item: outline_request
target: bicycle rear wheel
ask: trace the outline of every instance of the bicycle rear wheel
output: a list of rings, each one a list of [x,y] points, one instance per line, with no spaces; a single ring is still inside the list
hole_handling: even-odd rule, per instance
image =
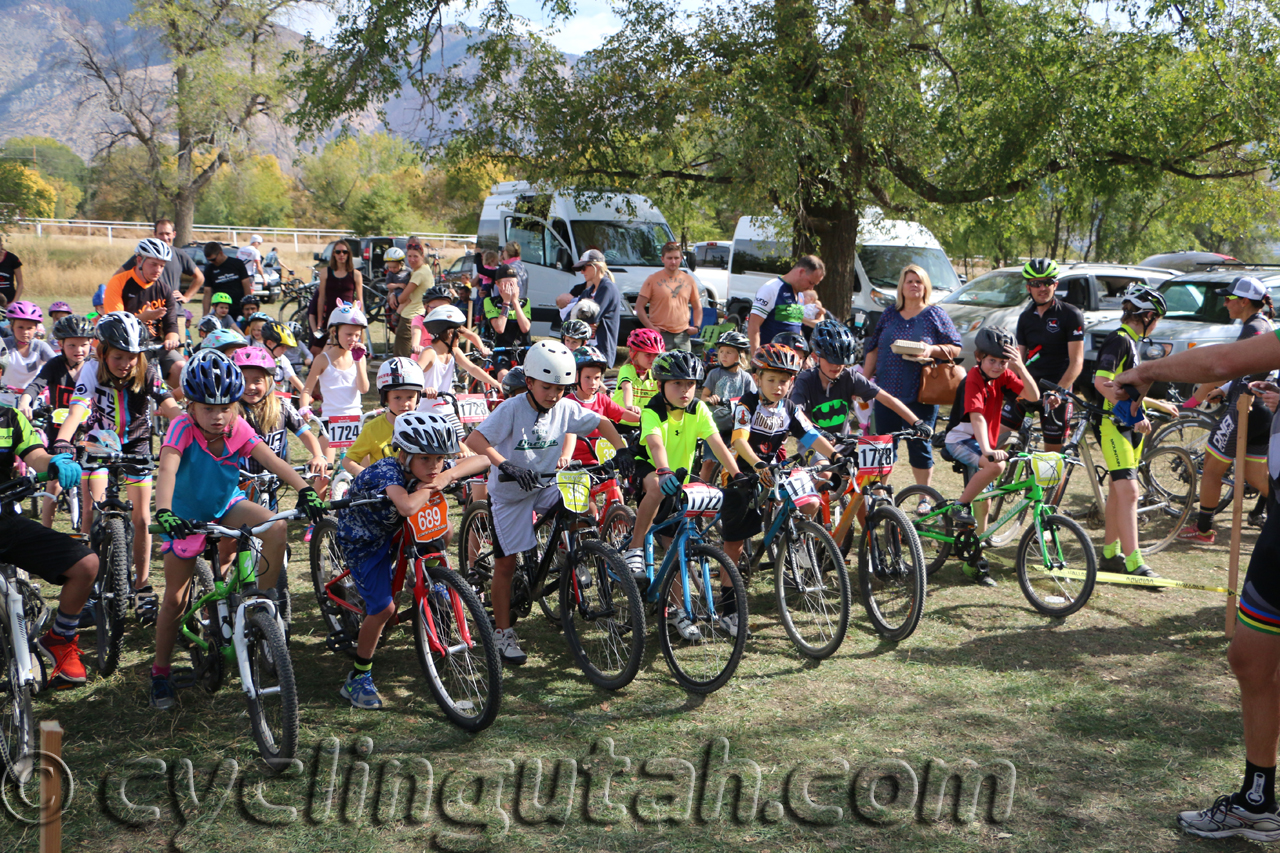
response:
[[[600,525],[601,535],[604,541],[611,546],[621,552],[628,548],[636,523],[636,512],[630,507],[621,503],[612,503],[605,513]]]
[[[930,486],[920,485],[913,485],[904,489],[896,495],[894,503],[913,524],[917,533],[928,577],[934,575],[945,563],[951,552],[951,543],[934,537],[954,538],[953,521],[947,513],[939,513],[927,518],[921,518],[915,515],[913,507],[903,508],[911,498],[918,500],[923,498],[929,501],[935,512],[945,501],[940,492]]]
[[[501,663],[497,652],[494,631],[484,610],[470,585],[454,572],[443,566],[424,566],[428,589],[425,596],[414,608],[413,619],[416,652],[429,688],[441,709],[451,722],[467,732],[479,732],[492,724],[498,713],[501,695]]]
[[[492,517],[487,500],[475,500],[465,511],[460,527],[458,550],[458,574],[472,586],[479,596],[483,597],[492,580],[495,554]]]
[[[703,543],[687,546],[687,560],[689,607],[685,607],[681,585],[682,567],[674,565],[664,579],[658,600],[660,613],[665,612],[669,618],[660,618],[658,630],[660,646],[675,679],[683,687],[693,693],[706,694],[719,689],[732,677],[744,651],[747,631],[747,607],[745,587],[733,562],[719,549]],[[721,570],[729,577],[734,596],[733,608],[726,613],[713,598],[723,599],[717,592]],[[686,616],[698,631],[698,639],[683,639],[671,621],[678,613]],[[737,627],[736,636],[730,632],[724,621],[725,617],[734,617]]]
[[[14,782],[24,785],[30,778],[34,768],[34,721],[31,705],[32,684],[22,682],[14,649],[15,643],[7,614],[0,622],[0,664],[4,665],[0,673],[0,702],[4,703],[0,711],[0,758],[3,762],[4,777],[0,777],[0,787]]]
[[[271,769],[278,771],[288,766],[296,753],[299,724],[298,705],[295,680],[285,640],[277,619],[260,609],[255,609],[249,617],[245,638],[254,695],[247,699],[253,736],[262,757]]]
[[[1156,554],[1168,547],[1187,523],[1193,510],[1198,504],[1198,482],[1193,459],[1187,451],[1179,447],[1163,446],[1143,455],[1139,469],[1139,482],[1142,488],[1137,507],[1139,539],[1139,546],[1145,554]]]
[[[775,594],[784,630],[799,652],[809,658],[821,660],[833,655],[841,644],[847,631],[851,602],[850,582],[843,556],[828,532],[819,525],[806,519],[796,519],[794,523],[795,540],[787,533],[778,550],[780,558],[775,568]]]
[[[1027,528],[1018,546],[1016,558],[1016,570],[1023,593],[1034,608],[1045,615],[1063,617],[1075,612],[1087,603],[1096,582],[1097,564],[1095,551],[1083,528],[1074,520],[1055,514],[1042,518],[1039,533],[1034,524]],[[1063,571],[1083,572],[1084,578],[1069,577]]]
[[[613,549],[598,539],[579,540],[560,578],[560,606],[561,622],[571,652],[586,676],[594,685],[607,690],[620,690],[634,679],[641,665],[644,650],[645,624],[642,600],[635,582],[622,557]]]
[[[886,640],[897,642],[907,638],[914,632],[922,616],[926,595],[925,558],[922,551],[921,541],[905,513],[897,507],[882,503],[867,517],[868,534],[862,538],[859,553],[859,583],[863,605],[878,634]]]
[[[334,520],[327,518],[315,524],[310,545],[310,570],[313,586],[321,616],[330,634],[341,635],[354,644],[363,621],[364,603],[350,574],[327,590],[327,585],[346,571],[346,561],[337,539],[337,526]],[[353,605],[358,611],[354,611],[329,599],[329,591],[340,600]]]
[[[94,615],[96,626],[96,644],[99,676],[110,676],[118,666],[129,597],[129,577],[130,561],[123,548],[115,547],[114,543],[123,542],[125,537],[123,519],[107,519],[106,559],[102,561],[95,583]]]

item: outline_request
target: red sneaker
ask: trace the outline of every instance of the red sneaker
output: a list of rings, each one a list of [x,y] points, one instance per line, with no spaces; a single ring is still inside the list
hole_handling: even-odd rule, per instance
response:
[[[38,652],[51,664],[48,679],[49,686],[55,689],[63,689],[80,685],[86,682],[86,671],[81,659],[81,655],[78,645],[78,637],[68,640],[49,631],[37,641]]]
[[[1214,544],[1216,540],[1216,530],[1211,529],[1207,532],[1201,532],[1194,523],[1185,527],[1177,534],[1177,538],[1184,541],[1189,541],[1207,544]]]

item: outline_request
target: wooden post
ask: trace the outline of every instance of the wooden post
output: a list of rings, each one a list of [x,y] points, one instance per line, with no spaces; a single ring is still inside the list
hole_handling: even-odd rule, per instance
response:
[[[1229,579],[1228,588],[1233,591],[1237,590],[1242,530],[1244,493],[1246,487],[1247,427],[1249,410],[1253,401],[1253,396],[1243,392],[1238,398],[1236,417],[1237,440],[1236,440],[1233,502],[1232,509],[1232,528],[1229,559]],[[1233,637],[1236,625],[1237,599],[1234,592],[1228,595],[1225,617],[1225,633],[1228,638]]]
[[[39,833],[39,853],[61,853],[62,805],[62,775],[61,753],[63,729],[55,719],[40,722],[40,748],[42,752],[40,788],[41,819]]]

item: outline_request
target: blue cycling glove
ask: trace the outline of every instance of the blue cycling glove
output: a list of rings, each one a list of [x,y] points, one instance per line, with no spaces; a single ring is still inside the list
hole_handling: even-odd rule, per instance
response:
[[[1126,385],[1121,388],[1128,395],[1128,399],[1117,402],[1112,409],[1113,416],[1126,427],[1132,428],[1145,419],[1145,413],[1137,389],[1130,385]]]
[[[79,485],[82,477],[82,469],[71,454],[65,453],[59,453],[51,457],[48,464],[48,472],[57,476],[57,481],[61,488],[65,490],[73,488]]]
[[[681,489],[681,483],[679,478],[669,469],[658,469],[659,484],[662,493],[667,496],[675,496]]]

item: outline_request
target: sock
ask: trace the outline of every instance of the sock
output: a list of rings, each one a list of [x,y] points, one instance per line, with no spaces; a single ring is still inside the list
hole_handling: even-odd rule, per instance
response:
[[[372,665],[372,657],[367,658],[357,655],[355,657],[355,662],[352,669],[359,673],[370,672]]]
[[[1125,567],[1127,571],[1131,572],[1135,570],[1144,563],[1140,549],[1135,549],[1135,551],[1125,557]]]
[[[171,673],[171,666],[160,666],[152,664],[151,673],[152,677],[160,677],[169,678]]]
[[[1120,544],[1118,539],[1116,541],[1104,544],[1103,553],[1104,558],[1109,559],[1116,557],[1120,551]]]
[[[79,624],[79,614],[71,615],[65,614],[60,607],[56,611],[54,624],[51,629],[52,633],[68,641],[75,639]]]
[[[1275,767],[1261,767],[1246,760],[1246,768],[1241,789],[1235,798],[1236,803],[1254,813],[1272,812],[1276,809],[1275,790]]]
[[[1196,526],[1201,533],[1207,533],[1212,529],[1214,516],[1216,511],[1216,507],[1207,508],[1202,506],[1199,507]]]

